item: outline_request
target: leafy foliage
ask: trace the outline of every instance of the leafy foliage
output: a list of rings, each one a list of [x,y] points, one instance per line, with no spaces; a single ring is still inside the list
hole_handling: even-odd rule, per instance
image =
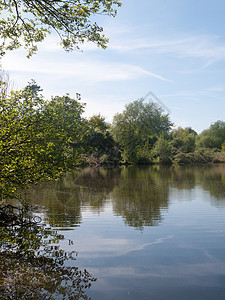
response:
[[[115,16],[117,12],[116,7],[122,6],[119,0],[59,0],[55,1],[49,0],[5,0],[0,2],[0,13],[2,13],[0,24],[0,37],[1,41],[0,48],[0,56],[4,55],[6,50],[11,50],[16,49],[22,46],[27,50],[29,58],[37,49],[37,43],[43,41],[48,34],[54,29],[59,36],[63,47],[67,51],[75,49],[79,49],[79,44],[88,41],[94,42],[100,47],[105,48],[108,40],[102,33],[103,28],[93,21],[93,16],[104,15]]]
[[[187,153],[195,151],[196,146],[195,144],[197,133],[193,130],[190,128],[184,128],[180,127],[172,132],[172,145],[176,153],[182,152]]]
[[[158,156],[159,163],[164,164],[171,164],[172,162],[172,147],[170,141],[163,136],[160,136],[158,140],[157,141],[154,146],[153,153],[154,153],[157,158]]]
[[[222,152],[225,152],[225,140],[221,146],[223,147],[221,148]]]
[[[146,164],[154,161],[165,164],[174,161],[178,163],[200,163],[214,161],[215,151],[210,148],[222,147],[225,137],[224,122],[219,121],[212,125],[199,136],[190,128],[179,128],[170,133],[171,124],[168,115],[164,115],[160,107],[153,103],[144,103],[143,99],[137,100],[127,105],[124,111],[114,117],[112,126],[106,123],[104,117],[97,115],[87,120],[82,117],[85,105],[80,103],[80,94],[73,100],[68,94],[62,97],[57,96],[48,101],[42,97],[40,88],[33,80],[23,90],[8,92],[7,84],[1,79],[0,106],[0,196],[2,201],[12,198],[19,198],[24,189],[41,181],[56,179],[64,172],[72,168],[80,162],[84,161],[95,165],[104,164],[117,164],[121,162],[121,152],[124,162]],[[212,143],[214,139],[219,143],[205,144],[208,138]]]
[[[164,115],[162,109],[154,103],[144,103],[144,99],[140,99],[133,102],[127,105],[122,113],[115,115],[112,126],[112,133],[114,138],[118,143],[121,147],[123,151],[122,153],[125,161],[134,163],[138,161],[137,153],[140,148],[148,148],[151,143],[150,143],[154,136],[159,136],[163,132],[168,132],[173,124],[169,120],[168,115]]]
[[[120,158],[120,152],[110,132],[110,124],[106,123],[105,118],[100,115],[93,115],[87,122],[87,128],[84,145],[89,155],[89,162],[95,162],[95,164],[114,164],[119,162]]]
[[[225,122],[219,120],[211,125],[210,127],[202,132],[199,137],[199,145],[202,147],[209,148],[211,149],[216,148],[221,150],[222,146],[222,145],[225,141]]]
[[[47,180],[57,178],[62,172],[71,167],[77,162],[77,154],[78,150],[74,151],[71,146],[71,142],[78,136],[81,125],[81,115],[83,111],[83,106],[77,100],[71,99],[68,95],[64,97],[57,97],[46,103],[40,93],[41,89],[33,80],[29,85],[22,90],[7,95],[2,94],[0,101],[0,194],[2,200],[19,196],[18,191],[23,189],[42,180]]]

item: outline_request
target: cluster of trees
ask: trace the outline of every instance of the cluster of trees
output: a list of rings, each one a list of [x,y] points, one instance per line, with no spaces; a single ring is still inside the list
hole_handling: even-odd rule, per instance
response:
[[[199,135],[191,128],[182,128],[172,129],[173,125],[170,120],[168,114],[164,114],[162,108],[153,102],[145,102],[142,98],[126,105],[124,112],[115,115],[112,124],[108,124],[101,115],[95,115],[88,119],[83,117],[85,106],[81,101],[79,93],[75,100],[68,95],[61,97],[57,96],[48,101],[43,98],[40,87],[32,80],[22,91],[7,91],[7,81],[1,81],[0,106],[0,185],[1,199],[14,198],[19,196],[18,191],[26,188],[30,185],[42,181],[57,178],[64,172],[79,164],[117,164],[121,163],[142,164],[157,163],[166,164],[174,162],[181,163],[199,163],[212,161],[216,153],[224,151],[225,145],[225,122],[219,121],[211,125],[209,129],[205,130]]]
[[[168,114],[164,114],[163,110],[157,105],[153,103],[145,103],[143,99],[139,99],[127,105],[122,113],[118,114],[114,117],[111,132],[115,140],[119,145],[121,150],[123,162],[128,163],[136,163],[140,164],[153,163],[169,164],[174,162],[179,163],[198,163],[211,162],[215,158],[215,154],[225,150],[225,122],[221,121],[217,121],[199,135],[191,128],[181,128],[173,129],[173,125],[170,120]]]
[[[161,108],[154,103],[150,102],[146,104],[143,99],[140,99],[128,104],[123,112],[118,114],[114,117],[111,131],[113,136],[115,140],[120,146],[122,151],[122,155],[124,162],[131,163],[146,163],[150,161],[150,150],[156,142],[158,136],[163,133],[167,134],[171,128],[172,124],[169,119],[168,115],[164,115]]]
[[[0,186],[2,199],[16,197],[18,189],[25,189],[29,184],[38,182],[42,179],[46,180],[52,178],[58,177],[62,171],[72,164],[72,159],[77,155],[76,151],[68,151],[70,143],[74,142],[75,137],[79,136],[79,131],[81,115],[83,108],[77,100],[70,99],[69,96],[57,97],[46,103],[40,93],[40,88],[35,82],[31,82],[27,87],[20,91],[13,91],[9,93],[4,87],[5,82],[1,82],[2,91],[0,100]],[[70,122],[74,123],[74,128],[72,131]]]
[[[1,80],[0,84],[1,88],[0,99],[0,191],[1,199],[18,198],[20,194],[19,191],[24,190],[32,184],[36,184],[42,180],[51,180],[58,177],[64,172],[72,168],[80,163],[99,163],[99,161],[106,159],[119,160],[119,152],[112,137],[108,131],[108,125],[101,116],[94,116],[90,119],[86,119],[82,116],[85,106],[80,100],[80,95],[77,94],[76,100],[67,95],[61,97],[57,96],[48,101],[44,99],[41,93],[41,88],[33,81],[28,84],[25,88],[19,91],[8,91],[6,81]]]
[[[98,164],[109,163],[117,164],[122,163],[144,164],[157,162],[165,164],[175,162],[181,163],[200,162],[207,162],[212,160],[215,152],[225,151],[225,123],[220,120],[199,135],[190,128],[172,130],[172,124],[168,115],[164,113],[160,106],[153,103],[145,103],[143,99],[137,100],[127,105],[124,111],[115,116],[112,124],[107,124],[104,118],[98,115],[86,120],[82,115],[86,106],[80,102],[80,94],[73,100],[68,94],[62,97],[55,97],[48,101],[42,97],[40,87],[33,81],[21,91],[13,91],[9,93],[8,83],[3,77],[0,81],[0,191],[1,199],[5,199],[19,197],[19,190],[23,190],[30,185],[41,181],[57,178],[65,171],[80,163]],[[122,3],[118,0],[72,0],[64,0],[50,1],[34,0],[30,1],[24,0],[7,0],[0,2],[0,12],[2,16],[0,23],[0,58],[5,55],[6,51],[24,47],[27,51],[29,58],[37,49],[37,43],[43,41],[47,35],[54,31],[58,34],[63,48],[67,50],[79,49],[79,45],[87,41],[95,42],[99,47],[105,48],[108,40],[103,33],[103,28],[93,21],[96,15],[102,15],[115,16]]]
[[[153,151],[153,162],[154,160],[155,157],[160,163],[200,163],[215,162],[224,161],[224,155],[225,127],[225,122],[221,121],[217,121],[208,128],[199,134],[191,128],[184,128],[180,127],[171,131],[168,136],[160,136],[155,145]]]

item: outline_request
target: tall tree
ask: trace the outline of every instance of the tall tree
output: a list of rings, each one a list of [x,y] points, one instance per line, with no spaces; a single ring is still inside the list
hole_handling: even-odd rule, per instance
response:
[[[70,99],[68,95],[64,97],[57,97],[46,103],[40,93],[40,88],[35,82],[31,82],[27,87],[20,91],[16,92],[11,92],[9,96],[3,94],[0,98],[0,196],[2,200],[9,198],[18,197],[18,190],[22,190],[33,183],[58,177],[62,172],[77,162],[77,157],[71,149],[71,143],[75,138],[75,136],[79,137],[78,130],[81,130],[81,115],[83,111],[83,107],[76,99]]]
[[[103,28],[94,21],[93,16],[104,15],[115,16],[117,12],[116,7],[121,7],[121,2],[117,0],[50,0],[5,0],[0,2],[0,11],[1,15],[0,24],[0,56],[4,55],[6,50],[11,50],[16,49],[22,46],[28,51],[28,57],[32,55],[37,49],[37,43],[43,41],[47,34],[51,33],[52,30],[56,31],[61,41],[61,45],[67,50],[79,49],[79,44],[89,41],[96,43],[100,47],[105,48],[108,40],[102,32]]]
[[[126,106],[124,111],[114,116],[112,127],[112,133],[116,141],[122,147],[124,160],[128,162],[137,162],[138,158],[138,151],[147,147],[150,151],[151,143],[151,139],[155,136],[159,136],[163,132],[165,133],[169,131],[172,125],[167,114],[163,114],[163,110],[156,104],[152,102],[145,103],[143,99],[139,99],[127,105]]]

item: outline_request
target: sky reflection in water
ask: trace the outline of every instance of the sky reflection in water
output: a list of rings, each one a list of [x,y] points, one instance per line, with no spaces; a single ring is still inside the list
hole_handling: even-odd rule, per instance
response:
[[[93,299],[209,299],[225,299],[225,165],[216,166],[188,167],[127,167],[111,169],[85,169],[68,174],[61,181],[50,186],[46,185],[39,190],[31,190],[31,195],[35,202],[48,208],[47,214],[51,225],[62,230],[66,238],[73,240],[75,250],[80,252],[75,263],[81,268],[86,268],[93,276],[98,278],[87,294]]]

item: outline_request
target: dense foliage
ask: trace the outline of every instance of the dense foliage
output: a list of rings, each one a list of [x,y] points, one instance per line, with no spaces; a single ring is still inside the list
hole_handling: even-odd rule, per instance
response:
[[[144,163],[149,162],[150,158],[149,154],[153,144],[161,133],[168,133],[172,125],[169,119],[168,115],[163,114],[162,109],[154,103],[150,102],[146,104],[143,99],[140,99],[128,104],[123,112],[116,115],[113,120],[112,129],[112,133],[114,138],[122,148],[123,158],[125,162],[139,163],[144,162]]]
[[[213,149],[216,148],[221,150],[222,146],[225,142],[225,122],[221,121],[216,121],[218,122],[213,123],[210,127],[202,132],[199,137],[199,144],[201,147]]]
[[[48,33],[49,34],[54,30],[58,35],[61,41],[61,44],[65,50],[79,49],[79,44],[89,41],[96,43],[100,47],[105,48],[108,40],[102,32],[103,28],[93,21],[93,16],[104,15],[115,16],[117,12],[116,8],[121,6],[121,2],[117,0],[59,0],[55,1],[49,0],[5,0],[0,2],[0,12],[1,16],[0,23],[0,56],[4,55],[6,51],[16,49],[22,46],[28,51],[28,57],[37,51],[37,43],[43,41]]]
[[[89,163],[92,163],[96,165],[109,163],[118,164],[121,158],[120,152],[119,148],[117,144],[110,133],[110,124],[106,123],[105,118],[100,115],[93,115],[87,122],[87,131],[84,144],[87,151],[87,155]]]
[[[8,83],[2,80],[0,98],[0,189],[1,199],[19,198],[24,189],[43,180],[51,180],[57,178],[64,172],[79,164],[89,164],[93,165],[126,163],[141,164],[158,163],[162,164],[177,163],[201,163],[224,160],[220,153],[224,151],[225,135],[225,122],[217,121],[199,135],[191,128],[179,128],[172,130],[172,125],[168,115],[163,113],[162,109],[154,103],[150,102],[145,103],[143,99],[137,100],[127,105],[122,113],[115,115],[112,125],[106,123],[105,118],[100,115],[95,115],[86,120],[82,115],[85,107],[78,94],[76,99],[72,99],[68,94],[61,97],[57,96],[48,101],[41,96],[41,88],[32,80],[23,90],[8,92]]]
[[[56,97],[49,101],[45,101],[40,94],[40,88],[35,82],[31,82],[27,87],[20,91],[12,92],[8,95],[4,91],[4,82],[2,82],[2,91],[0,99],[0,194],[2,199],[18,197],[18,191],[23,189],[42,180],[46,180],[56,178],[63,172],[77,163],[79,150],[71,146],[75,139],[81,137],[81,133],[83,105],[79,103],[79,99],[71,99],[68,95],[63,97]]]

